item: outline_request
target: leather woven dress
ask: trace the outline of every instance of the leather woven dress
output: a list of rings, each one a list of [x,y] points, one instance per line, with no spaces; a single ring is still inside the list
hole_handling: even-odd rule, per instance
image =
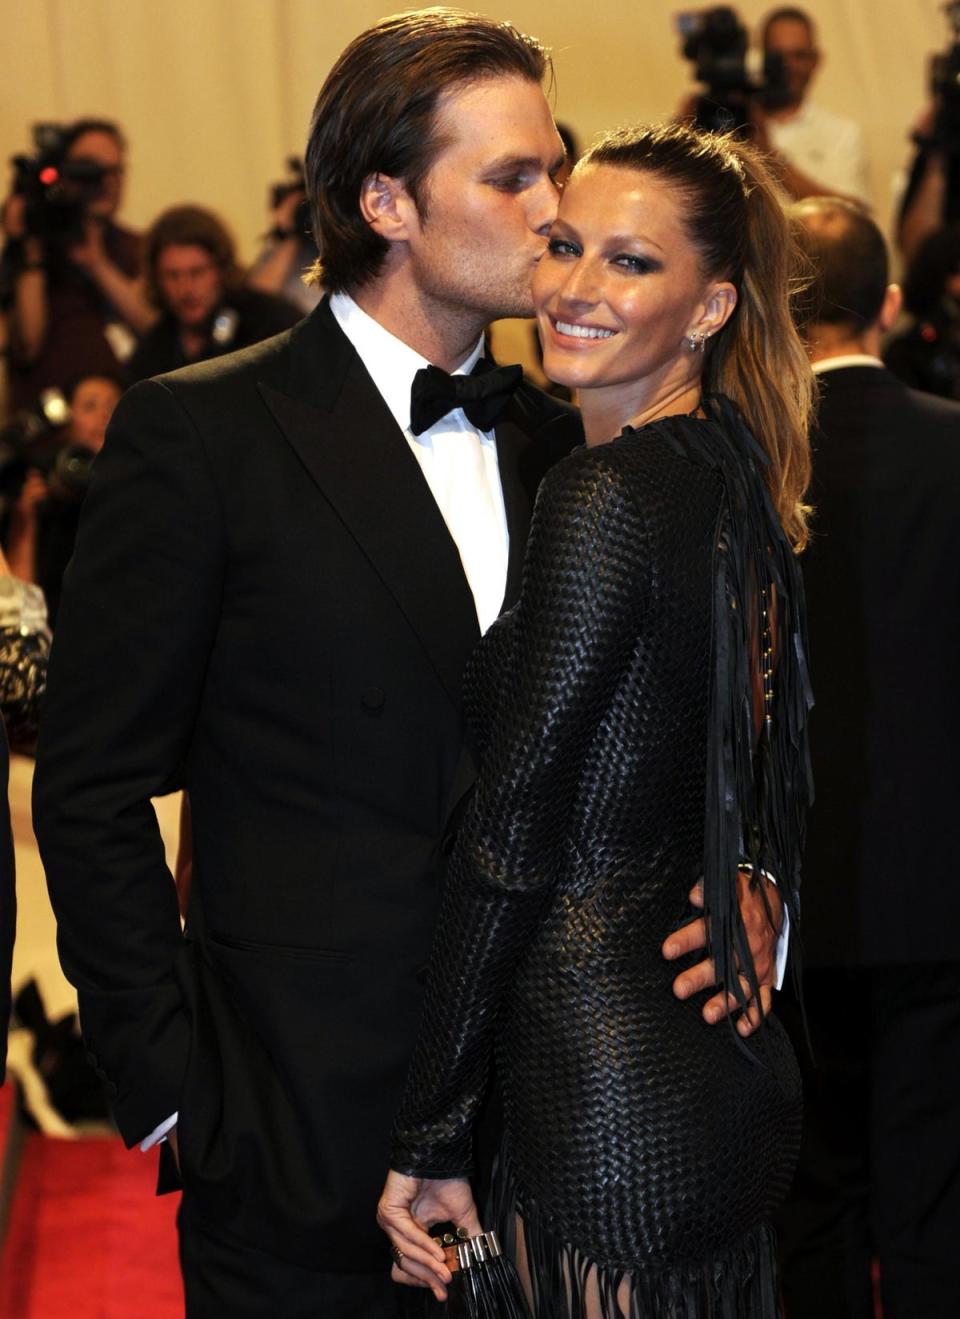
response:
[[[703,875],[714,952],[725,983],[734,985],[734,957],[746,947],[735,894],[738,858],[774,872],[794,919],[804,801],[809,794],[802,591],[799,573],[764,486],[764,456],[731,403],[707,399],[705,417],[666,417],[596,448],[578,450],[547,474],[537,499],[520,602],[485,635],[467,672],[467,702],[481,757],[480,776],[452,856],[433,954],[424,1019],[395,1133],[393,1168],[423,1177],[465,1176],[472,1171],[472,1128],[495,1054],[506,1122],[489,1222],[515,1250],[519,1217],[538,1319],[628,1314],[633,1319],[778,1315],[770,1213],[787,1192],[799,1141],[800,1093],[796,1062],[779,1023],[771,1016],[747,1044],[729,1027],[705,1025],[696,1002],[679,1002],[670,988],[677,969],[660,955],[664,937],[689,917],[688,890]],[[776,655],[771,716],[758,735],[752,726],[758,646]],[[763,603],[775,595],[776,605],[764,631]]]

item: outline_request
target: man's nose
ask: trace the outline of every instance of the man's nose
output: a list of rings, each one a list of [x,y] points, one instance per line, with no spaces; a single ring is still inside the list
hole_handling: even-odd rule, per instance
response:
[[[556,218],[558,209],[560,190],[552,178],[545,174],[536,187],[532,213],[533,219],[532,228],[539,234],[546,235]]]

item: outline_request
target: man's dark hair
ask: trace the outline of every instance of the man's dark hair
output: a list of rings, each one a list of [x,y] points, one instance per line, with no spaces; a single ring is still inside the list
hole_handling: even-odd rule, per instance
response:
[[[65,133],[63,145],[65,153],[69,152],[80,138],[90,133],[100,133],[112,137],[121,152],[125,152],[127,145],[123,132],[115,122],[110,120],[90,117],[78,119],[69,125]]]
[[[940,310],[948,279],[960,273],[960,225],[954,224],[940,229],[928,235],[920,245],[909,265],[903,282],[904,304],[907,312],[920,319],[935,318]]]
[[[811,16],[799,7],[784,6],[774,9],[764,19],[761,26],[761,45],[766,46],[770,29],[774,24],[780,21],[786,21],[799,22],[806,26],[811,44],[815,44],[816,38],[816,31],[814,22]]]
[[[423,184],[444,143],[438,105],[443,94],[491,77],[512,75],[540,83],[548,67],[548,56],[539,43],[508,24],[453,9],[436,7],[395,15],[366,30],[347,47],[327,77],[317,99],[305,156],[305,172],[315,240],[322,255],[313,275],[330,292],[349,290],[367,282],[379,274],[390,245],[368,225],[360,210],[361,187],[368,176],[379,173],[402,180],[422,216],[426,215],[428,201]]]
[[[116,386],[121,395],[126,387],[126,382],[119,373],[108,369],[85,370],[81,375],[74,376],[67,380],[62,387],[62,392],[68,404],[72,404],[75,394],[80,386],[90,380],[104,380]]]
[[[195,205],[183,205],[167,209],[153,222],[144,239],[144,258],[147,293],[153,304],[161,308],[164,304],[157,276],[157,265],[160,254],[167,248],[173,246],[198,246],[207,251],[221,273],[225,289],[235,288],[242,281],[242,272],[237,262],[234,240],[224,222],[213,212]]]
[[[863,207],[852,201],[834,197],[807,198],[790,208],[798,244],[808,263],[809,286],[799,304],[798,319],[802,330],[816,322],[845,327],[857,337],[876,322],[883,305],[888,284],[888,257],[885,241],[879,228]]]

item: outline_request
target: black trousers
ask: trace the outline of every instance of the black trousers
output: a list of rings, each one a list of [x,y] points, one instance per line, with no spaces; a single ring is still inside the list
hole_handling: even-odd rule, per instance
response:
[[[385,1244],[383,1269],[375,1274],[333,1274],[314,1271],[236,1242],[217,1237],[198,1227],[190,1215],[189,1204],[182,1204],[178,1220],[181,1268],[184,1282],[186,1319],[405,1319],[408,1289],[390,1283]]]
[[[879,1258],[884,1319],[955,1319],[960,1313],[960,1258],[957,1235],[960,1224],[960,963],[892,967],[810,969],[805,976],[805,1000],[814,1059],[803,1041],[796,1006],[783,1001],[779,1012],[791,1031],[804,1074],[805,1100],[804,1134],[793,1190],[778,1219],[781,1247],[781,1276],[787,1319],[873,1319],[871,1259]]]

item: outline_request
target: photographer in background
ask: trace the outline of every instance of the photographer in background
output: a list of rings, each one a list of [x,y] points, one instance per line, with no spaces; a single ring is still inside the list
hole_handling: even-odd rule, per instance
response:
[[[318,251],[310,232],[310,218],[303,173],[303,164],[297,156],[288,159],[289,180],[273,185],[270,198],[272,227],[263,237],[264,247],[247,276],[247,286],[263,292],[281,295],[306,314],[320,301],[324,290],[317,284],[305,284],[303,276],[317,261]]]
[[[753,116],[758,144],[769,151],[777,165],[783,185],[795,199],[823,195],[842,195],[866,203],[869,193],[862,129],[854,121],[825,110],[810,99],[810,86],[821,60],[812,19],[801,8],[784,7],[773,10],[765,19],[760,33],[764,59],[778,58],[784,72],[778,86],[757,103]]]
[[[65,421],[42,434],[26,437],[24,420],[16,417],[3,434],[5,444],[19,454],[22,474],[6,531],[6,548],[10,570],[16,578],[39,585],[46,599],[51,625],[56,621],[63,575],[71,556],[93,459],[103,446],[106,427],[124,388],[116,376],[93,375],[79,378],[66,391]]]
[[[8,408],[12,414],[33,404],[44,389],[95,371],[115,375],[137,336],[157,318],[139,281],[141,244],[139,236],[114,220],[121,201],[125,161],[125,142],[117,125],[105,120],[83,119],[60,133],[48,127],[37,131],[38,158],[17,157],[14,187],[0,211],[6,242],[3,259],[6,309],[9,328]]]
[[[234,242],[223,221],[212,212],[192,204],[167,209],[154,223],[145,238],[145,270],[148,294],[160,313],[159,319],[147,333],[127,365],[127,377],[134,382],[248,346],[293,326],[302,316],[301,310],[280,296],[244,286],[242,271],[237,263]]]
[[[912,139],[916,149],[908,171],[908,179],[897,222],[897,242],[906,263],[912,262],[926,239],[944,226],[960,223],[960,0],[943,5],[951,28],[951,39],[946,51],[932,56],[930,72],[931,101],[914,127]]]
[[[908,267],[903,286],[905,309],[913,319],[910,325],[887,342],[883,357],[886,365],[905,385],[960,402],[960,222],[931,233],[922,241]]]

